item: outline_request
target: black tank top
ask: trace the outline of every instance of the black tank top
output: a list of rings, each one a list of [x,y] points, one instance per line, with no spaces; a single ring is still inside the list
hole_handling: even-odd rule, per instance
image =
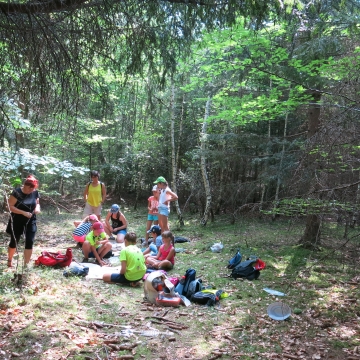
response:
[[[114,215],[112,213],[110,220],[111,218],[112,228],[116,228],[120,227],[124,225],[123,223],[120,219],[120,212],[119,212],[115,215],[118,216],[114,219],[112,216]]]

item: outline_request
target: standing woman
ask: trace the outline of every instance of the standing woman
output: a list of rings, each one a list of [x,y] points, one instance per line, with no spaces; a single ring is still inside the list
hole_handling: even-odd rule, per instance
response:
[[[12,268],[12,259],[17,249],[17,245],[22,234],[25,238],[24,261],[25,265],[29,263],[31,258],[34,240],[37,229],[36,220],[36,214],[40,213],[39,194],[37,190],[38,186],[38,180],[33,175],[29,175],[26,179],[21,187],[14,189],[8,200],[9,209],[11,214],[6,230],[7,233],[10,234],[11,238],[8,249],[8,259],[7,266]]]
[[[157,186],[160,191],[159,199],[158,214],[159,225],[163,232],[169,230],[168,222],[168,218],[170,211],[170,202],[177,200],[178,196],[168,187],[168,183],[164,177],[160,176],[154,182]]]
[[[83,195],[85,203],[85,206],[83,216],[84,217],[95,214],[100,222],[101,216],[102,205],[106,199],[106,189],[105,184],[99,181],[100,175],[98,171],[94,170],[90,172],[91,178],[91,182],[86,185]]]

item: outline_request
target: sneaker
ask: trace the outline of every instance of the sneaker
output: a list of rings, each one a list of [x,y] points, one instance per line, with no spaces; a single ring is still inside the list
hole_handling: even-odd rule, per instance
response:
[[[89,263],[89,259],[87,258],[83,258],[82,263]]]
[[[110,235],[109,240],[115,240],[115,237],[113,236],[111,236]]]

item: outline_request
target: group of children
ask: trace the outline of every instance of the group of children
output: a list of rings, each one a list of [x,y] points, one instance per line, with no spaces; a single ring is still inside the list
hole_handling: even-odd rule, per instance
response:
[[[147,269],[158,269],[171,270],[175,262],[175,257],[174,238],[168,226],[168,217],[170,209],[170,202],[178,199],[177,195],[170,190],[164,177],[158,177],[152,190],[153,194],[148,200],[148,216],[147,220],[145,244],[147,247],[149,240],[149,233],[153,238],[152,243],[143,251],[136,245],[137,237],[134,232],[127,232],[127,221],[124,215],[120,210],[120,206],[116,204],[112,205],[107,215],[103,224],[95,214],[88,215],[80,222],[73,222],[76,228],[73,233],[74,240],[81,244],[84,257],[83,262],[88,262],[88,258],[95,258],[97,263],[101,266],[107,265],[104,257],[111,253],[112,245],[107,237],[108,235],[110,240],[115,240],[120,243],[124,243],[125,247],[120,251],[120,260],[121,266],[120,273],[111,273],[103,275],[103,281],[110,283],[118,283],[136,286],[143,277]]]

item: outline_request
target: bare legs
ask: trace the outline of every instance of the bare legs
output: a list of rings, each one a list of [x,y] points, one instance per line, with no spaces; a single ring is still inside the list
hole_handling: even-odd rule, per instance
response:
[[[24,252],[24,263],[26,266],[30,262],[33,250],[31,249],[25,249]],[[16,248],[12,248],[8,247],[8,267],[12,267],[12,260],[14,255],[16,251]]]
[[[167,231],[169,230],[168,223],[168,217],[164,215],[160,215],[159,213],[158,217],[159,221],[159,225],[160,227],[162,232]]]

